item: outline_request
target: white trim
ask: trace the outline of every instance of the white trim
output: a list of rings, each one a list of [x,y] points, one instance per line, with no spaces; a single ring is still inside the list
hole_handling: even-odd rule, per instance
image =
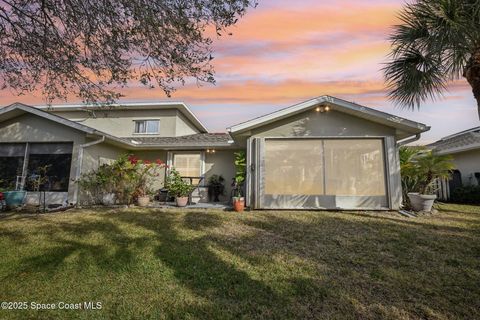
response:
[[[469,145],[458,147],[441,150],[437,152],[438,154],[442,155],[458,153],[472,150],[479,149],[480,147],[480,143],[475,143]],[[435,150],[435,146],[433,149]]]
[[[431,128],[424,124],[416,122],[390,114],[366,107],[330,96],[321,96],[289,107],[288,107],[260,117],[232,126],[226,129],[232,133],[238,133],[250,130],[278,120],[284,119],[294,114],[302,112],[319,105],[320,104],[327,104],[334,110],[351,114],[359,117],[410,132],[417,133],[427,131]]]
[[[459,136],[472,132],[478,131],[480,130],[480,126],[466,130],[462,131],[461,131],[457,133],[452,134],[448,136],[442,138],[438,141],[443,141]]]

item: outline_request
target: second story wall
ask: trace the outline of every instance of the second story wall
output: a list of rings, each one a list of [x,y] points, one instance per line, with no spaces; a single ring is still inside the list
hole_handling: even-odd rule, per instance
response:
[[[176,109],[143,109],[135,110],[118,108],[111,110],[93,110],[88,112],[83,110],[63,111],[49,111],[55,114],[70,120],[75,121],[103,132],[119,137],[159,136],[160,137],[170,137],[194,134],[199,132],[181,112]],[[155,134],[147,134],[135,133],[135,122],[143,120],[159,120],[159,132]]]

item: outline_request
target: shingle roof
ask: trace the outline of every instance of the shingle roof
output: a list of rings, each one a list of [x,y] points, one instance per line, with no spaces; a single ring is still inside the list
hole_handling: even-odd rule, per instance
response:
[[[121,139],[129,141],[140,146],[173,147],[209,147],[230,146],[233,142],[231,136],[227,133],[199,133],[190,135],[174,137],[126,137]]]
[[[473,149],[480,148],[480,127],[476,127],[471,129],[454,134],[443,138],[429,145],[429,147],[433,148],[438,152],[443,154],[459,152],[468,150]]]

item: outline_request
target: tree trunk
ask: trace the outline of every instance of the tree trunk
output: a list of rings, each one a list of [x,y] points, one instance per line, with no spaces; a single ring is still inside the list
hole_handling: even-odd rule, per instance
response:
[[[470,85],[471,85],[473,94],[477,102],[478,114],[480,120],[480,48],[472,54],[472,56],[467,63],[465,70],[464,75]]]

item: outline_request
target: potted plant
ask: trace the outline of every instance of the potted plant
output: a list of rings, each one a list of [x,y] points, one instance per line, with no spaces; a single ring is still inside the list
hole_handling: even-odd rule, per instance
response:
[[[135,185],[134,190],[134,196],[137,200],[137,204],[142,207],[146,207],[150,202],[150,196],[155,192],[152,188],[154,178],[159,176],[159,170],[163,168],[165,164],[158,159],[155,163],[148,160],[139,160],[132,156],[129,159],[134,166],[133,176],[132,179]]]
[[[245,199],[243,195],[243,191],[246,175],[246,159],[244,151],[235,152],[235,159],[234,161],[236,170],[235,171],[235,175],[232,186],[234,195],[232,199],[233,209],[238,212],[243,212],[245,205]]]
[[[404,187],[407,186],[411,189],[406,190],[411,208],[415,211],[431,212],[432,207],[436,198],[435,182],[439,179],[449,178],[451,172],[454,168],[451,155],[439,155],[430,150],[416,149],[417,151],[409,156],[409,158],[401,163],[402,183]]]
[[[183,180],[178,171],[173,168],[171,168],[168,175],[166,179],[166,186],[170,195],[175,197],[176,205],[179,207],[185,207],[188,202],[188,198],[190,194],[196,187]]]
[[[214,174],[208,180],[208,193],[210,201],[217,202],[219,202],[219,196],[224,194],[225,187],[224,184],[225,178],[224,180],[223,176]]]

